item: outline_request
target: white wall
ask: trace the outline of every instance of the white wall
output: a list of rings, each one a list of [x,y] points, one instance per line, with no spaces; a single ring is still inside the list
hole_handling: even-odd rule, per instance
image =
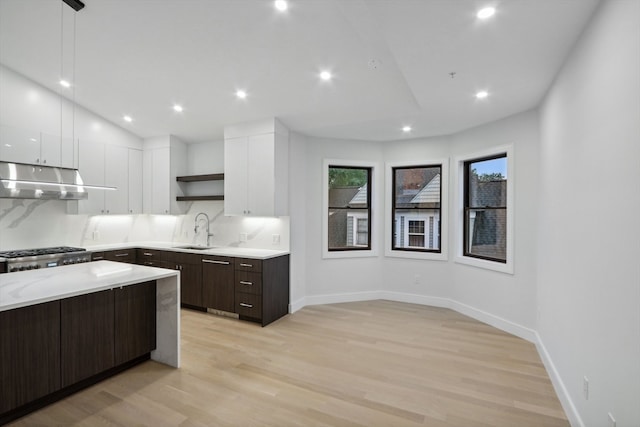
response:
[[[640,426],[640,220],[640,61],[640,1],[613,0],[603,2],[558,76],[541,107],[541,141],[539,218],[538,285],[540,315],[538,334],[572,403],[578,411],[574,425],[608,426],[607,412],[612,412],[618,426]],[[589,401],[583,398],[583,376],[588,376],[590,384]]]

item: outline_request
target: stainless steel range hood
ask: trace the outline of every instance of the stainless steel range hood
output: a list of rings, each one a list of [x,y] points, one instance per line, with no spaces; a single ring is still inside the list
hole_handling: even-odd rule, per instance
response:
[[[78,200],[88,199],[87,188],[116,189],[112,187],[100,187],[84,185],[78,170],[66,168],[5,162],[0,161],[0,198],[41,199]]]

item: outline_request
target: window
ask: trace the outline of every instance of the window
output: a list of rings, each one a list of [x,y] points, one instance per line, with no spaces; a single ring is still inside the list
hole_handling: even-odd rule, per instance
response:
[[[503,263],[507,263],[507,153],[464,161],[464,196],[463,252],[464,256]]]
[[[433,252],[440,253],[440,235],[441,201],[442,187],[441,183],[442,165],[425,165],[423,166],[400,166],[391,168],[393,182],[392,187],[393,191],[392,198],[393,202],[392,211],[392,250]]]
[[[328,251],[371,250],[371,167],[340,166],[328,165],[328,210],[327,225]]]

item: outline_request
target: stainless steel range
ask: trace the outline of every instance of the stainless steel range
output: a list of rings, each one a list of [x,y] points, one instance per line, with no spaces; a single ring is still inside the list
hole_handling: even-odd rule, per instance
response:
[[[7,271],[12,272],[52,267],[87,262],[91,261],[91,253],[87,252],[85,248],[79,248],[63,246],[61,247],[54,247],[34,249],[30,249],[0,252],[0,258],[5,258],[7,262]]]

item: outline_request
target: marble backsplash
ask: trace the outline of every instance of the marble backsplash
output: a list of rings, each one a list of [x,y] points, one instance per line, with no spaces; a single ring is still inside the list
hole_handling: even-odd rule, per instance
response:
[[[38,200],[0,199],[0,250],[10,250],[64,245],[82,247],[107,244],[148,241],[171,242],[181,244],[206,244],[206,233],[203,218],[196,234],[195,227],[195,216],[202,211],[209,216],[209,232],[213,234],[209,245],[284,250],[289,250],[289,217],[272,218],[234,217],[224,216],[224,201],[199,201],[190,203],[185,215],[73,215],[67,214],[66,202],[55,200]],[[241,239],[246,234],[246,242]]]

